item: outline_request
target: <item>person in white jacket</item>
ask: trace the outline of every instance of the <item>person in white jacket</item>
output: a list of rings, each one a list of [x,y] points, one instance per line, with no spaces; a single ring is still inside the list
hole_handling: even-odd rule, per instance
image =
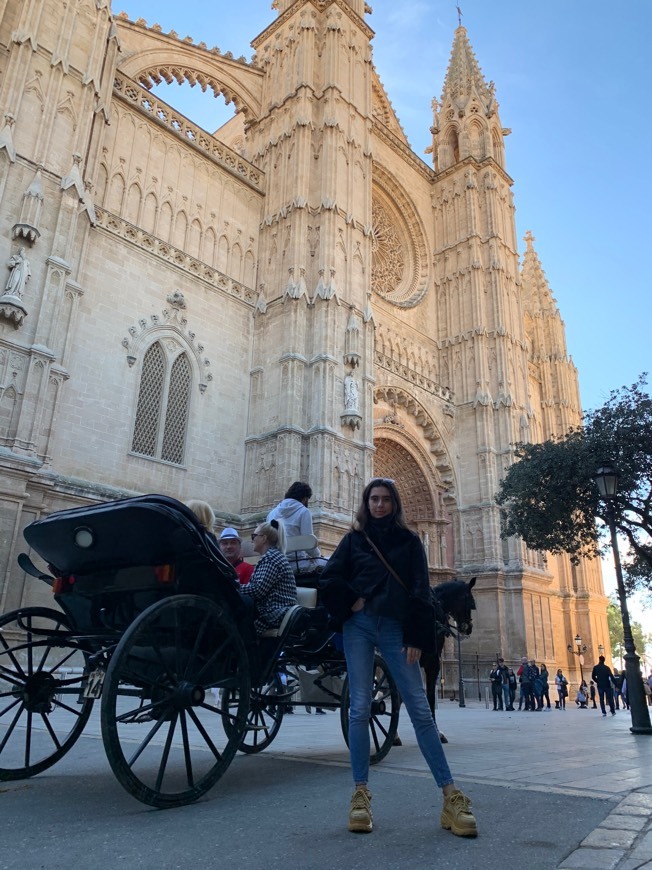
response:
[[[273,519],[283,522],[286,538],[302,535],[313,535],[312,516],[307,506],[312,495],[312,490],[308,483],[297,481],[290,486],[281,502],[271,510],[267,516],[268,523]],[[306,573],[322,567],[325,561],[321,556],[320,549],[316,547],[306,551],[300,551],[296,553],[297,565],[299,572]],[[294,558],[289,561],[294,565]]]

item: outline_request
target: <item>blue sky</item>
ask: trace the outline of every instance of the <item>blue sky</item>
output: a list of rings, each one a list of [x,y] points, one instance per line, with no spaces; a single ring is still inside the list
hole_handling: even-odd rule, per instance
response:
[[[652,144],[649,75],[649,41],[652,30],[652,1],[634,0],[620,4],[605,0],[460,0],[464,25],[486,79],[495,81],[502,125],[514,131],[506,140],[506,167],[514,182],[518,239],[531,229],[535,237],[535,246],[566,325],[568,350],[579,370],[582,401],[586,410],[601,406],[612,389],[634,382],[641,372],[650,370],[650,258],[648,254],[652,185],[648,158]],[[456,3],[451,0],[372,0],[374,11],[366,20],[375,31],[374,62],[414,151],[421,156],[430,143],[431,99],[440,96],[457,22]],[[277,16],[264,0],[231,2],[198,0],[114,0],[112,8],[179,34],[251,58],[250,41]],[[159,95],[206,129],[214,130],[232,113],[209,93],[175,84],[158,88]],[[652,629],[652,612],[635,614]],[[606,569],[606,586],[612,587],[611,570]]]

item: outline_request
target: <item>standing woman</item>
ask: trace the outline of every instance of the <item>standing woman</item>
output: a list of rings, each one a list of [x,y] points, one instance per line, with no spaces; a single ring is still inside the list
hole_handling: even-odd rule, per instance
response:
[[[558,693],[559,705],[559,709],[565,709],[566,705],[566,698],[568,694],[568,690],[567,688],[568,682],[565,676],[564,676],[561,668],[559,668],[555,677],[555,683]]]
[[[241,594],[252,599],[255,606],[255,619],[254,623],[257,634],[262,634],[269,629],[278,628],[288,608],[297,603],[296,583],[293,572],[284,553],[285,547],[285,537],[282,523],[273,520],[258,525],[252,535],[254,551],[262,557],[257,564],[248,584],[240,588]]]
[[[545,699],[547,703],[547,710],[551,710],[551,705],[549,693],[549,673],[545,664],[546,663],[542,663],[540,671],[540,678],[542,687],[541,698],[543,707],[543,700]]]
[[[342,540],[323,571],[324,599],[335,620],[343,622],[343,635],[350,694],[349,743],[354,789],[350,807],[348,829],[353,832],[371,832],[373,827],[368,780],[370,749],[369,722],[372,700],[374,652],[379,648],[393,676],[414,728],[419,747],[444,797],[441,826],[459,836],[477,836],[477,828],[469,799],[455,786],[425,694],[419,664],[421,651],[434,645],[434,628],[427,565],[424,549],[419,537],[407,528],[399,494],[393,481],[376,477],[366,486],[351,530]]]

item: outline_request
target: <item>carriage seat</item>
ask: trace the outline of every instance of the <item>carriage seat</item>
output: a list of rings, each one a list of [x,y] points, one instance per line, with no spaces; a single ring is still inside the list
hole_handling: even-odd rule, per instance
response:
[[[297,586],[297,602],[303,607],[309,609],[313,609],[317,607],[317,589]]]
[[[269,629],[262,633],[260,637],[273,638],[277,638],[282,637],[288,634],[304,610],[304,607],[299,603],[288,608],[279,626],[278,627]]]
[[[300,577],[304,575],[310,575],[321,571],[326,561],[323,557],[313,557],[305,555],[307,552],[316,548],[318,543],[316,536],[313,534],[289,536],[286,542],[286,549],[285,554],[296,577]]]

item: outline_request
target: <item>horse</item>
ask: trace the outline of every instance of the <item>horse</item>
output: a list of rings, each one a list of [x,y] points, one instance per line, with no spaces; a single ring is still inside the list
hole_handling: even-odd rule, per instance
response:
[[[420,664],[425,673],[427,698],[434,718],[437,680],[441,664],[441,655],[445,641],[455,631],[465,636],[470,636],[472,632],[472,612],[476,607],[472,591],[476,581],[475,577],[468,582],[455,579],[431,588],[431,595],[435,616],[435,651],[430,653],[425,652],[421,655]],[[440,732],[441,743],[448,742],[445,736]],[[454,630],[449,622],[451,618],[455,621],[456,626]]]

